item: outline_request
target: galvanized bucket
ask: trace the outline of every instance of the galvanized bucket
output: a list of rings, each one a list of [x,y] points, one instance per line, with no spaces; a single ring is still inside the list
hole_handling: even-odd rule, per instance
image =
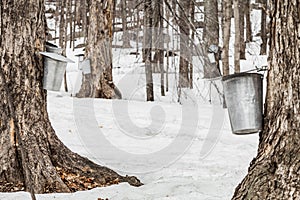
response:
[[[62,54],[63,51],[64,50],[55,45],[51,43],[47,42],[46,43],[46,51],[49,52],[53,53]]]
[[[86,59],[84,60],[79,62],[79,69],[80,69],[82,70],[84,74],[90,74],[91,72],[91,66],[90,59]]]
[[[263,77],[261,74],[253,73],[240,73],[223,77],[223,84],[226,102],[228,110],[232,131],[233,133],[238,134],[245,134],[256,133],[261,131],[263,127]]]
[[[58,91],[60,90],[64,75],[66,68],[68,62],[74,63],[73,61],[63,56],[56,53],[42,52],[39,53],[44,56],[44,71],[43,88],[47,90]]]
[[[215,45],[210,45],[208,49],[207,55],[208,56],[204,58],[205,64],[203,68],[204,68],[204,75],[203,79],[217,79],[221,77],[221,73],[219,67],[218,68],[218,63],[216,59],[217,54],[219,50],[219,47]]]

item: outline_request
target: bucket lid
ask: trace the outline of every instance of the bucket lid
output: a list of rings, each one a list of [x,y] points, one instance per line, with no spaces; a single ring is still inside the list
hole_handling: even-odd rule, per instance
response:
[[[82,68],[85,67],[91,67],[91,61],[88,57],[88,59],[86,59],[82,61],[79,62],[79,64]]]
[[[74,55],[77,57],[84,57],[86,55],[82,53]]]
[[[238,73],[230,75],[224,76],[222,77],[222,81],[224,81],[234,78],[238,77],[253,76],[261,76],[259,77],[263,78],[263,75],[259,73],[251,73],[241,72],[243,73]]]
[[[68,58],[64,56],[60,55],[56,53],[44,52],[40,52],[41,55],[45,56],[58,61],[62,62],[75,63],[75,62]]]
[[[58,46],[49,42],[46,42],[46,46],[54,48],[60,48]]]

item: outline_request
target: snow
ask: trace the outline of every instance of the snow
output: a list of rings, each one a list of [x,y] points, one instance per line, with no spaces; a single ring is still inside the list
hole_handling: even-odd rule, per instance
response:
[[[156,87],[157,100],[153,102],[145,102],[143,69],[134,59],[127,56],[127,61],[124,60],[126,52],[118,53],[124,65],[132,67],[114,69],[114,77],[125,98],[121,100],[87,99],[78,99],[70,97],[70,93],[58,92],[48,92],[48,108],[51,122],[60,139],[72,150],[91,159],[95,162],[109,167],[124,175],[136,175],[145,185],[138,188],[130,186],[126,183],[103,188],[98,188],[88,191],[69,194],[49,194],[37,195],[37,200],[55,200],[71,199],[76,200],[106,198],[115,200],[122,199],[200,199],[213,200],[230,199],[233,194],[234,189],[246,174],[248,165],[255,155],[258,143],[258,134],[239,136],[232,134],[227,113],[219,104],[209,104],[207,100],[199,97],[199,93],[204,93],[196,89],[186,94],[181,104],[177,103],[177,95],[174,81],[170,85],[171,90],[166,97],[159,97],[159,87]],[[8,194],[0,193],[0,199],[30,199],[30,194],[23,192]],[[69,65],[68,74],[71,83],[76,84],[76,65]],[[199,79],[195,79],[198,87],[206,87],[206,81]],[[156,86],[158,86],[159,76],[155,74]],[[196,77],[201,75],[196,73]],[[169,80],[174,80],[173,76]]]
[[[222,85],[220,80],[215,81],[210,95],[209,87],[211,83],[202,79],[203,73],[203,64],[197,57],[193,58],[195,70],[194,79],[194,89],[190,91],[183,91],[180,103],[178,103],[177,76],[178,69],[171,64],[170,71],[170,90],[165,97],[160,97],[160,74],[154,74],[155,102],[145,102],[145,79],[144,68],[140,57],[128,54],[136,49],[113,49],[113,71],[114,81],[122,93],[123,100],[85,99],[71,98],[80,88],[82,72],[78,68],[78,58],[74,55],[82,53],[82,49],[78,49],[74,52],[67,48],[67,57],[77,63],[69,63],[67,69],[67,79],[71,93],[57,92],[48,92],[48,109],[51,122],[58,136],[71,150],[89,158],[97,163],[111,168],[123,175],[135,175],[145,184],[137,188],[124,183],[103,188],[69,194],[36,194],[38,200],[63,200],[67,199],[78,200],[105,198],[112,200],[146,200],[150,199],[171,200],[187,199],[204,200],[217,200],[230,199],[234,193],[234,189],[247,173],[247,169],[251,161],[256,155],[259,136],[255,134],[239,136],[232,134],[228,117],[227,110],[222,108],[220,96],[217,89],[222,92]],[[258,56],[260,39],[255,37],[254,42],[247,44],[246,60],[241,62],[242,71],[252,70],[256,67],[267,65],[267,56]],[[31,199],[29,193],[23,192],[15,193],[0,193],[0,199],[11,200],[22,200]],[[253,23],[253,31],[257,33],[260,16],[255,10],[251,15]],[[233,40],[231,40],[230,65],[233,66]],[[50,26],[55,27],[52,19]],[[178,59],[169,62],[178,63]],[[132,41],[132,47],[137,45]]]
[[[195,105],[191,102],[187,102],[187,107],[174,103],[157,102],[151,103],[138,101],[91,99],[80,99],[79,102],[63,93],[49,92],[48,97],[49,114],[52,124],[61,140],[72,150],[97,162],[112,168],[122,174],[135,175],[146,185],[137,188],[130,186],[126,183],[103,188],[98,188],[88,191],[69,194],[49,194],[37,195],[39,200],[59,200],[68,199],[77,200],[102,198],[115,199],[199,199],[213,200],[222,199],[229,199],[233,195],[234,189],[247,172],[247,167],[256,153],[258,138],[257,134],[241,136],[236,136],[231,133],[227,112],[218,106],[199,104]],[[90,117],[95,119],[95,126],[102,132],[94,135],[91,131],[92,127],[84,132],[77,131],[82,129],[76,120],[89,119]],[[185,108],[191,115],[188,120],[194,122],[192,113],[196,113],[198,118],[195,131],[188,124],[182,123],[182,116]],[[0,193],[0,199],[30,199],[30,194],[22,192],[20,193],[6,194]],[[89,112],[89,103],[93,103],[91,107],[95,114],[94,116],[88,116],[76,112],[85,110]],[[177,150],[167,151],[175,140],[178,135],[180,142]],[[139,132],[127,127],[123,122],[131,122],[138,127]],[[128,113],[122,113],[115,109],[123,106],[128,103]],[[157,124],[151,125],[151,109],[156,114],[152,118]],[[106,145],[101,141],[102,136],[113,146]],[[179,130],[180,126],[188,126],[183,128],[186,132],[180,135]],[[189,111],[190,107],[199,109],[194,112]],[[105,153],[100,149],[103,145],[107,148]],[[110,155],[116,152],[122,153],[119,155]],[[166,112],[159,115],[155,112]],[[89,128],[88,124],[82,128]],[[89,121],[83,121],[83,125]],[[87,140],[91,135],[95,136]]]
[[[239,136],[232,134],[226,108],[222,108],[219,101],[208,102],[207,81],[201,79],[201,69],[196,69],[194,80],[197,88],[189,92],[185,91],[180,105],[177,101],[178,97],[174,72],[170,77],[170,90],[165,98],[159,95],[159,74],[154,74],[156,102],[145,102],[145,78],[143,64],[136,60],[135,56],[128,56],[129,50],[114,50],[114,79],[122,93],[124,98],[120,100],[88,99],[79,99],[70,97],[70,93],[60,92],[48,92],[48,109],[51,122],[58,136],[71,150],[89,158],[99,164],[107,166],[124,175],[135,175],[145,184],[138,188],[130,186],[126,183],[103,188],[98,188],[88,191],[69,194],[47,194],[37,195],[38,200],[63,200],[67,199],[78,200],[105,198],[112,200],[127,199],[133,200],[146,199],[183,199],[218,200],[231,198],[235,188],[246,174],[250,162],[256,154],[258,143],[258,134]],[[79,84],[81,71],[78,71],[77,64],[68,64],[67,73],[72,91]],[[0,199],[22,200],[30,199],[30,194],[23,192],[9,194],[0,192]],[[76,60],[74,56],[77,52],[68,52],[68,58]],[[211,98],[218,99],[218,93]],[[249,58],[248,62],[255,62]]]
[[[143,68],[139,66],[132,67],[135,62],[128,65],[131,59],[127,59],[127,65],[131,68],[114,68],[114,76],[119,88],[124,95],[124,100],[82,99],[71,98],[69,93],[57,92],[48,92],[48,108],[51,122],[60,139],[72,150],[91,159],[95,162],[109,167],[124,175],[136,175],[145,185],[138,188],[130,186],[126,183],[103,188],[98,188],[88,191],[69,194],[49,194],[37,195],[38,200],[63,200],[67,199],[78,200],[106,198],[113,200],[123,200],[158,199],[165,200],[176,199],[218,200],[231,198],[235,188],[246,174],[249,164],[255,155],[258,144],[258,134],[238,136],[232,134],[226,110],[216,103],[211,105],[199,96],[204,90],[195,89],[191,94],[186,94],[187,98],[182,104],[177,104],[177,93],[174,81],[170,85],[171,90],[166,97],[159,97],[159,75],[155,75],[156,102],[150,103],[144,101],[145,95]],[[0,199],[23,200],[30,199],[30,194],[23,192],[8,194],[0,193]],[[80,74],[74,64],[67,70],[70,83],[76,84],[76,75]],[[197,82],[199,88],[207,87],[207,83],[199,78]],[[173,75],[170,80],[176,79]],[[127,54],[123,52],[119,55]]]

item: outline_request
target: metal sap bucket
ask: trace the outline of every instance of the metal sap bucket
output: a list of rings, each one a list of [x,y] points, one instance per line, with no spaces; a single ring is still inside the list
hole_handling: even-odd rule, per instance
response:
[[[90,59],[86,59],[84,60],[79,62],[79,70],[80,68],[83,72],[83,74],[91,74],[91,64]]]
[[[74,63],[73,61],[63,56],[56,53],[44,52],[40,52],[40,54],[44,56],[44,71],[43,88],[47,90],[58,91],[60,90],[66,68],[68,62]]]
[[[58,54],[62,54],[63,50],[64,49],[60,48],[57,46],[51,43],[47,42],[46,43],[46,52],[57,53]]]
[[[218,68],[218,63],[216,59],[217,54],[219,51],[219,47],[215,45],[210,45],[208,49],[207,55],[208,56],[204,58],[205,64],[203,67],[204,69],[204,75],[203,79],[214,79],[219,78],[221,77],[221,73],[219,67]]]
[[[224,91],[232,130],[233,133],[238,134],[247,134],[254,133],[262,131],[263,125],[263,75],[255,73],[241,73],[237,74],[226,76],[222,79],[223,83]]]

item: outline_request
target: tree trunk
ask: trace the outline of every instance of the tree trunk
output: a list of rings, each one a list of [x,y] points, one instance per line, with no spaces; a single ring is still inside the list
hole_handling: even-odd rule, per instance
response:
[[[55,12],[55,32],[54,36],[55,34],[54,38],[56,39],[57,37],[57,31],[59,22],[60,14],[60,7],[61,1],[56,1],[55,4],[56,7]]]
[[[80,15],[82,19],[81,25],[82,29],[81,27],[84,37],[84,42],[86,42],[87,34],[87,27],[88,19],[87,15],[88,11],[88,5],[87,0],[80,0],[80,4],[81,3],[79,8],[80,8],[81,13]]]
[[[153,73],[157,73],[160,72],[159,60],[160,58],[160,43],[164,41],[160,40],[160,0],[153,0],[153,10],[152,17],[153,21],[152,23],[153,27],[153,31],[152,49],[155,53],[154,54],[152,62],[152,71]]]
[[[170,49],[170,43],[168,40],[167,45],[166,52],[167,56],[166,71],[166,92],[170,91],[169,90],[169,75],[170,59],[170,53],[169,55]],[[170,11],[165,5],[166,18],[167,22],[169,22],[171,16]],[[169,36],[170,31],[170,27],[169,23],[167,23],[166,28],[168,34]]]
[[[65,35],[66,27],[65,29],[66,25],[65,10],[65,1],[60,0],[59,2],[61,3],[59,4],[60,10],[60,15],[59,32],[59,46],[63,49],[65,49],[64,46],[66,38],[65,37],[66,33]],[[66,54],[64,53],[63,53],[64,55]]]
[[[261,13],[261,37],[262,41],[260,55],[266,55],[267,53],[267,38],[268,40],[267,33],[267,23],[266,6],[266,0],[261,0],[262,4]]]
[[[164,32],[163,34],[164,26],[164,19],[163,21],[164,15],[164,2],[165,1],[161,0],[159,2],[159,22],[160,26],[159,31],[160,39],[159,55],[159,63],[161,75],[161,96],[165,96],[165,76],[164,59]]]
[[[300,127],[300,86],[299,62],[300,48],[300,41],[299,37],[300,33],[299,24],[300,15],[299,10],[300,0],[293,1],[272,1],[271,10],[271,22],[270,53],[269,70],[267,80],[268,83],[265,110],[264,130],[260,135],[260,140],[257,157],[251,163],[249,169],[248,174],[237,188],[234,195],[233,199],[300,199],[300,151],[299,147],[300,141],[299,133]]]
[[[239,16],[240,11],[239,0],[233,0],[234,9],[234,13],[235,31],[235,35],[234,52],[234,71],[235,73],[239,73],[240,71],[240,49],[241,45],[240,36],[240,14]]]
[[[214,45],[219,46],[219,28],[218,9],[218,1],[216,0],[206,0],[205,3],[205,32],[206,32],[205,36],[205,40],[207,44],[208,48],[210,45]]]
[[[86,53],[86,57],[90,59],[91,67],[91,74],[87,74],[83,75],[82,85],[80,90],[77,95],[77,97],[82,97],[103,98],[107,99],[118,98],[117,94],[115,92],[115,86],[113,82],[112,75],[112,51],[111,53],[112,46],[111,41],[112,23],[111,25],[112,20],[110,16],[111,5],[108,4],[108,8],[105,8],[101,0],[92,1],[89,18],[90,22],[88,33]],[[99,10],[103,10],[107,12],[99,12]]]
[[[218,8],[218,1],[216,0],[205,0],[205,9],[204,7],[205,13],[205,37],[204,39],[206,43],[206,52],[208,52],[209,47],[213,45],[217,47],[219,46],[219,27]],[[207,67],[204,67],[204,74],[210,74],[210,72],[208,72],[213,70]],[[219,59],[216,59],[216,63],[218,69],[219,67]]]
[[[180,0],[179,16],[180,16],[179,22],[180,36],[180,51],[179,72],[179,88],[189,88],[189,63],[188,56],[189,58],[188,51],[189,43],[190,29],[188,22],[189,18],[190,2],[185,0]]]
[[[123,42],[122,47],[125,48],[129,48],[131,47],[129,37],[129,32],[127,30],[127,10],[126,3],[127,5],[127,0],[122,0],[121,3],[122,19],[122,24],[123,34],[122,38]]]
[[[246,42],[252,42],[253,40],[252,34],[251,19],[250,1],[251,0],[246,0],[245,5],[246,3],[245,7],[246,23]]]
[[[66,52],[67,36],[67,25],[66,18],[65,16],[67,15],[65,11],[67,6],[67,1],[60,1],[60,24],[59,45],[63,50],[62,55],[66,56]],[[66,92],[68,91],[67,82],[67,76],[65,71],[64,75],[64,79],[63,84],[64,82],[64,88]]]
[[[140,185],[139,181],[135,178],[122,177],[110,169],[96,165],[87,159],[80,156],[72,152],[59,140],[51,126],[47,113],[46,94],[42,87],[43,71],[43,61],[38,52],[44,51],[45,34],[44,1],[40,0],[22,0],[16,1],[0,0],[0,56],[0,128],[1,132],[0,137],[0,192],[8,192],[24,190],[33,193],[68,192],[79,190],[84,190],[88,188],[87,184],[93,188],[98,186],[111,184],[121,181],[127,181],[135,185]],[[94,178],[91,184],[89,178]]]
[[[231,0],[224,0],[223,3],[224,16],[223,23],[223,45],[222,58],[223,76],[229,75],[229,47],[230,37],[231,23],[232,9],[232,5]]]
[[[189,81],[190,89],[193,89],[193,83],[194,77],[193,79],[194,73],[193,69],[194,70],[192,54],[190,54],[190,58],[189,58],[191,62],[190,61],[189,72],[189,77],[190,75]],[[195,2],[193,1],[190,2],[191,19],[191,23],[195,24]],[[195,47],[195,34],[196,30],[192,30],[191,36],[190,47],[190,48],[192,52]]]
[[[76,18],[77,16],[77,0],[74,0],[74,5],[73,3],[74,8],[72,18],[72,29],[73,27],[72,34],[72,48],[73,52],[75,50],[76,34],[76,26],[77,22],[76,24],[77,20]]]
[[[163,23],[164,12],[163,5],[163,0],[155,0],[154,10],[153,15],[153,22],[155,38],[153,47],[155,48],[154,63],[153,71],[156,72],[160,72],[161,78],[161,84],[160,82],[161,90],[161,96],[165,96],[165,86],[164,81],[165,83],[164,74],[164,37],[163,28],[164,30]]]
[[[66,55],[67,42],[68,38],[67,37],[68,33],[67,35],[68,29],[68,14],[69,16],[68,9],[68,1],[70,0],[65,0],[64,2],[63,0],[63,5],[64,5],[62,9],[64,14],[62,14],[62,16],[64,23],[63,25],[64,31],[63,30],[64,35],[62,40],[63,45],[60,47],[63,49],[63,53],[62,53],[65,57]],[[64,77],[64,86],[65,92],[68,92],[67,77],[67,73],[65,70]]]
[[[73,32],[73,2],[72,4],[73,0],[68,0],[68,5],[67,9],[68,17],[67,17],[69,25],[70,38],[68,39],[70,39],[69,42],[69,48],[72,48],[73,40],[74,40],[73,35],[74,35]]]
[[[246,59],[246,51],[245,34],[245,18],[246,2],[245,0],[239,0],[239,6],[240,4],[239,11],[239,18],[240,40],[240,59]]]
[[[143,48],[145,56],[145,64],[146,84],[146,95],[147,101],[154,101],[153,83],[152,70],[151,60],[152,58],[152,15],[153,17],[152,1],[150,0],[145,0],[144,7],[144,41]]]
[[[82,17],[82,0],[75,0],[76,5],[75,20],[78,27],[78,31],[80,35],[81,34],[83,30],[82,29],[83,24],[82,23],[83,18]]]
[[[136,58],[140,57],[139,56],[139,42],[140,42],[139,40],[140,26],[141,28],[140,23],[140,12],[139,8],[140,10],[139,6],[136,10],[136,22],[137,26],[135,34],[136,34]]]

